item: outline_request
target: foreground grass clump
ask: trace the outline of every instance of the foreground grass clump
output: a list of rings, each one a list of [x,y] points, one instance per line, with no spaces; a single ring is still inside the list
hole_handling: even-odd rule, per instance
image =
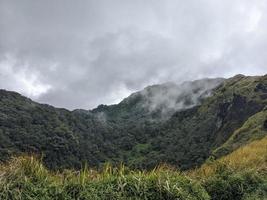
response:
[[[2,165],[0,171],[0,200],[27,199],[46,200],[51,199],[66,200],[70,199],[115,200],[124,200],[128,199],[137,200],[154,200],[158,199],[171,200],[202,200],[210,199],[208,194],[202,186],[196,182],[173,170],[165,168],[159,168],[150,172],[130,171],[122,167],[119,169],[108,166],[103,169],[103,171],[98,173],[87,168],[79,172],[71,171],[67,171],[60,173],[52,173],[46,170],[40,162],[32,157],[15,158],[5,165]]]
[[[252,197],[259,200],[267,198],[267,177],[254,170],[248,170],[236,171],[229,168],[230,167],[222,166],[218,168],[215,174],[202,180],[203,184],[207,191],[210,195],[212,200],[218,200],[216,199],[225,200],[242,200],[253,199]]]
[[[58,187],[58,183],[57,176],[53,176],[45,169],[43,165],[32,157],[18,157],[20,158],[15,158],[7,164],[0,167],[0,199],[2,200],[8,199],[12,200],[19,199],[65,199],[63,198],[57,198],[62,196],[62,187]]]
[[[256,169],[232,168],[224,163],[220,161],[214,161],[206,170],[205,167],[189,172],[189,176],[194,179],[199,181],[206,190],[210,196],[212,200],[267,200],[267,176],[266,171],[261,170],[257,171]]]
[[[240,148],[228,155],[218,160],[208,162],[200,167],[199,169],[193,170],[188,173],[189,176],[202,182],[202,184],[210,195],[211,199],[218,200],[216,199],[225,200],[233,199],[236,200],[256,200],[267,199],[267,137],[263,138],[263,139],[251,142],[251,143]]]

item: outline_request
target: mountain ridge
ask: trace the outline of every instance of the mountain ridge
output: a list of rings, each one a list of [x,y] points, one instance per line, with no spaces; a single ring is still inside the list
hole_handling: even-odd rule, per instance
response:
[[[90,166],[100,167],[104,162],[118,163],[122,162],[134,168],[152,168],[161,163],[167,163],[182,169],[188,169],[202,164],[212,153],[216,149],[220,147],[253,115],[262,111],[266,104],[267,75],[261,76],[247,77],[243,75],[238,75],[229,79],[209,79],[215,87],[210,87],[205,91],[200,90],[205,88],[205,84],[201,85],[199,81],[186,83],[186,87],[193,86],[189,89],[185,89],[184,93],[176,92],[172,88],[183,87],[174,85],[168,90],[165,85],[151,86],[124,99],[121,103],[109,106],[103,105],[91,110],[77,110],[71,111],[61,108],[55,108],[46,104],[39,104],[17,93],[0,90],[0,144],[0,150],[1,160],[4,161],[11,156],[26,153],[42,154],[45,164],[51,169],[79,168],[83,162],[88,162]],[[184,109],[168,110],[179,103],[183,104],[189,99],[194,104]],[[154,105],[153,109],[143,106],[145,102],[150,102]],[[207,91],[211,94],[201,97]],[[200,99],[194,97],[196,93]],[[168,98],[158,99],[163,96]]]

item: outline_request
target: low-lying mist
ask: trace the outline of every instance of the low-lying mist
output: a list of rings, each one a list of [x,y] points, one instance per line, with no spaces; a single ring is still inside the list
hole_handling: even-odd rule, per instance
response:
[[[129,119],[141,120],[142,122],[145,117],[148,120],[165,120],[172,116],[175,112],[191,108],[197,105],[201,104],[203,99],[209,97],[212,93],[213,89],[220,85],[224,80],[223,78],[215,78],[213,79],[204,79],[193,81],[188,81],[181,84],[177,84],[172,82],[161,84],[149,86],[138,92],[132,94],[117,105],[113,105],[109,106],[105,105],[101,105],[94,109],[92,113],[96,113],[98,121],[106,122],[107,118],[113,120],[118,117],[126,120]]]
[[[151,112],[158,111],[164,115],[168,113],[177,111],[187,109],[200,104],[202,99],[207,97],[211,95],[213,89],[222,83],[224,79],[220,78],[214,79],[204,79],[192,81],[185,82],[179,85],[174,83],[167,83],[159,85],[148,86],[144,90],[139,93],[144,97],[144,101],[143,106],[147,108]]]

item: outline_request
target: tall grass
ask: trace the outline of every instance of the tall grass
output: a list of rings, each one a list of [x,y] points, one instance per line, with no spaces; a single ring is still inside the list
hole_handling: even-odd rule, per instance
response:
[[[164,165],[156,168],[151,171],[133,171],[122,165],[119,167],[115,168],[108,164],[100,171],[93,170],[86,166],[81,171],[66,170],[62,172],[52,172],[46,169],[40,161],[32,156],[26,156],[14,158],[8,163],[0,165],[0,200],[69,200],[73,199],[80,200],[211,200],[252,200],[267,199],[267,172],[266,168],[267,144],[267,137],[261,140],[253,142],[216,161],[210,161],[198,169],[182,173],[174,169]]]
[[[6,166],[1,166],[0,187],[0,200],[27,199],[45,200],[52,199],[77,199],[81,200],[85,199],[94,200],[124,200],[128,199],[137,200],[146,200],[165,199],[173,200],[177,199],[186,200],[204,200],[209,199],[209,195],[200,184],[176,171],[166,168],[158,168],[150,172],[140,171],[132,171],[122,166],[119,168],[113,168],[108,164],[102,171],[98,172],[91,170],[87,167],[80,171],[65,171],[61,173],[53,173],[48,171],[38,160],[33,157],[21,157],[12,159]]]
[[[188,175],[195,177],[199,177],[201,178],[211,176],[217,172],[222,166],[226,166],[231,169],[236,170],[244,170],[249,169],[257,171],[266,174],[267,170],[267,136],[263,138],[264,139],[254,141],[240,148],[226,156],[223,157],[218,160],[214,161],[208,161],[204,164],[198,169],[190,171]]]
[[[202,184],[210,195],[211,199],[218,200],[216,199],[225,200],[233,199],[236,200],[256,200],[267,199],[267,137],[257,141],[254,141],[247,145],[238,149],[230,154],[218,160],[214,161],[208,161],[198,169],[192,170],[187,173],[190,177],[198,180],[202,182]]]

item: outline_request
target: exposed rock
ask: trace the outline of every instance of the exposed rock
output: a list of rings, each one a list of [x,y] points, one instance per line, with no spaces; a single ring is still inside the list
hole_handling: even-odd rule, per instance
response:
[[[255,88],[255,92],[262,92],[267,93],[267,85],[266,85],[262,83],[258,83]]]
[[[266,131],[267,129],[267,118],[264,122],[263,126]]]

